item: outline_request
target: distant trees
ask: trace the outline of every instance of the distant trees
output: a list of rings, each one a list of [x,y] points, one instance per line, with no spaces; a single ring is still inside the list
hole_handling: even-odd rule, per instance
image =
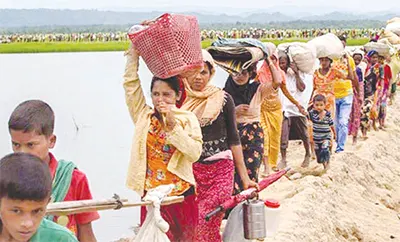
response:
[[[65,10],[43,9],[22,10],[10,9],[0,9],[0,34],[11,34],[15,33],[24,34],[49,33],[74,33],[119,32],[117,31],[125,32],[134,24],[138,23],[145,19],[152,19],[162,14],[162,12],[120,12],[89,10]],[[322,16],[310,16],[306,18],[296,19],[296,16],[287,16],[280,13],[257,13],[246,16],[235,16],[223,14],[218,15],[195,13],[186,13],[197,16],[202,29],[228,30],[233,28],[242,29],[256,28],[261,29],[297,29],[346,28],[380,28],[385,26],[385,21],[392,17],[391,15],[371,16],[358,16],[339,13],[329,14]],[[328,20],[333,18],[346,20]],[[359,18],[362,20],[354,20],[354,18]]]

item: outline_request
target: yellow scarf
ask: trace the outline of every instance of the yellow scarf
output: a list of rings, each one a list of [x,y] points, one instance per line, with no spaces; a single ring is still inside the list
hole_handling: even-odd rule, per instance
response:
[[[213,60],[211,56],[207,51],[203,50],[203,58],[204,62],[210,63],[212,67],[211,74],[209,81],[205,88],[201,91],[195,91],[191,89],[189,83],[188,85],[187,79],[183,79],[187,95],[187,97],[181,109],[190,111],[194,113],[197,117],[202,128],[203,127],[209,125],[217,119],[222,109],[225,102],[225,92],[221,89],[215,86],[210,83],[213,76],[215,72],[215,65]]]

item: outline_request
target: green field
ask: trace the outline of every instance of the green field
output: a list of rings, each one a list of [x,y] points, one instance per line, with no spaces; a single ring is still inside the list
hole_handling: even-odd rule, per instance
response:
[[[88,52],[111,51],[121,51],[125,50],[129,46],[129,42],[49,42],[45,43],[18,43],[0,44],[0,53],[37,53],[60,52]],[[366,44],[368,41],[368,39],[348,39],[348,46],[360,46]],[[306,42],[306,39],[289,39],[285,40],[261,40],[267,42],[272,42],[277,45],[281,44],[281,43],[297,41]],[[202,42],[202,47],[206,48],[210,46],[212,42],[211,40],[206,40]]]

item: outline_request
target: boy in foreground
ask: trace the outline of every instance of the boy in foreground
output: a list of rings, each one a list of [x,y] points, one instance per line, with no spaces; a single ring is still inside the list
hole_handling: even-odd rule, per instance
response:
[[[52,181],[48,167],[38,158],[30,154],[16,153],[4,157],[0,161],[0,241],[15,242],[78,242],[75,236],[69,231],[66,228],[44,218],[46,212],[46,208],[50,200]]]
[[[30,100],[22,103],[14,110],[10,117],[8,125],[11,138],[13,151],[27,153],[37,156],[48,165],[53,182],[51,198],[51,202],[86,200],[92,199],[87,178],[83,172],[79,171],[74,163],[62,160],[57,161],[55,157],[48,151],[56,145],[56,136],[53,134],[55,117],[52,108],[46,103],[39,100]],[[56,217],[50,216],[46,218],[66,227],[74,233],[80,242],[96,242],[91,223],[99,218],[98,212],[92,212],[73,215]]]

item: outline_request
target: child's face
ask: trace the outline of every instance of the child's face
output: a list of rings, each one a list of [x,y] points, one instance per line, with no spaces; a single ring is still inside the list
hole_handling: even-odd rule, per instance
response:
[[[358,65],[361,63],[362,59],[362,55],[358,54],[355,54],[353,57],[355,64]]]
[[[2,237],[9,237],[11,241],[23,242],[27,242],[36,232],[46,212],[46,208],[49,201],[49,198],[42,201],[16,200],[5,197],[0,200],[0,211],[1,219],[3,226],[1,233]]]
[[[326,105],[325,102],[321,101],[315,101],[314,104],[314,109],[319,112],[321,112],[325,109]]]
[[[14,152],[19,152],[28,153],[38,157],[43,161],[48,162],[49,156],[48,154],[50,149],[54,148],[56,141],[56,136],[52,135],[48,137],[44,135],[38,135],[35,131],[29,132],[10,130],[10,132],[12,143],[12,147]]]
[[[380,64],[384,64],[384,62],[385,58],[383,56],[379,56],[379,62]]]
[[[371,56],[370,60],[372,65],[376,65],[374,64],[378,63],[379,59],[379,55],[377,54],[375,54]]]

